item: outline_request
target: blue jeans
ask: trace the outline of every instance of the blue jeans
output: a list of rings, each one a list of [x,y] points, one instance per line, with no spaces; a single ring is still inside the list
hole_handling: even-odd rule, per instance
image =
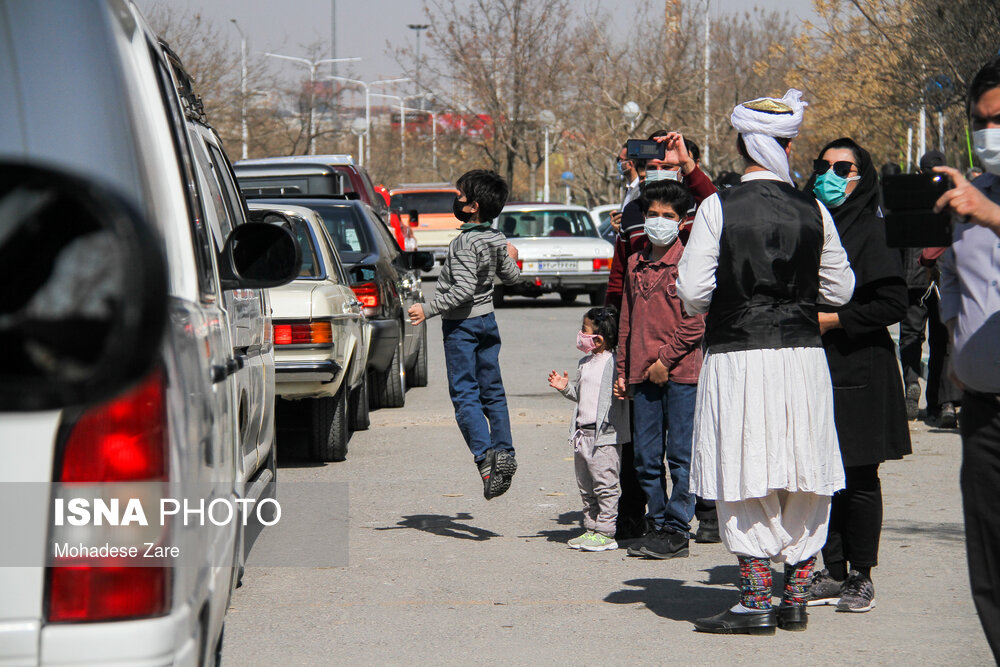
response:
[[[508,408],[499,365],[500,338],[494,314],[460,320],[442,319],[446,369],[450,392],[459,428],[476,461],[481,462],[489,449],[502,449],[514,454]]]
[[[693,424],[697,384],[682,384],[669,381],[662,387],[648,381],[633,386],[633,438],[635,454],[634,459],[637,476],[647,499],[647,518],[659,529],[667,528],[684,534],[688,534],[695,507],[696,497],[688,491],[691,464]],[[668,466],[672,488],[668,499],[666,491],[666,470]]]

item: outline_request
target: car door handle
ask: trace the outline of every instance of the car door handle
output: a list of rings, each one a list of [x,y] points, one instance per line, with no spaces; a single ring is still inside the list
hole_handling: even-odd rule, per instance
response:
[[[213,384],[223,381],[227,377],[237,372],[245,366],[246,354],[240,354],[226,360],[225,364],[212,365],[211,376]]]

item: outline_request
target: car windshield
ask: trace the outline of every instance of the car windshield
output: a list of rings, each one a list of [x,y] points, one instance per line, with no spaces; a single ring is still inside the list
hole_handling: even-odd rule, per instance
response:
[[[302,263],[298,278],[317,278],[322,277],[322,266],[315,246],[313,237],[309,230],[307,223],[301,219],[295,218],[293,221],[293,229],[301,249]]]
[[[330,236],[343,263],[348,264],[359,262],[366,256],[372,252],[372,245],[365,231],[360,211],[353,205],[336,206],[332,205],[313,205],[312,207],[322,216],[324,224]]]
[[[513,211],[503,211],[496,222],[496,227],[509,238],[569,237],[600,238],[588,213],[583,211],[557,210]]]
[[[420,214],[451,214],[453,210],[453,205],[456,195],[452,192],[413,192],[411,193],[401,193],[392,195],[390,201],[390,209],[395,210],[401,210],[406,213],[415,210]]]

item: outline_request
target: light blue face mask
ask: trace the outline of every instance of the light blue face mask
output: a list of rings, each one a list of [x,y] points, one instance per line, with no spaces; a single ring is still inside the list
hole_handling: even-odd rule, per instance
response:
[[[830,169],[817,177],[813,187],[813,193],[826,207],[832,209],[841,206],[848,197],[846,190],[847,184],[852,181],[860,180],[860,175],[847,178],[836,175],[832,169]]]
[[[654,169],[646,171],[646,182],[653,182],[665,180],[677,181],[677,182],[681,181],[681,175],[679,170],[673,170]]]

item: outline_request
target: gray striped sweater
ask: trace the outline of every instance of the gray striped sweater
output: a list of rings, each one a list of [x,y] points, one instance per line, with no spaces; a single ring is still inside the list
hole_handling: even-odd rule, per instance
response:
[[[425,317],[440,315],[445,319],[465,319],[485,315],[493,311],[494,274],[505,284],[512,284],[518,279],[520,272],[515,262],[508,254],[506,237],[497,230],[466,229],[450,242],[447,257],[437,283],[437,292],[433,301],[424,306]]]

